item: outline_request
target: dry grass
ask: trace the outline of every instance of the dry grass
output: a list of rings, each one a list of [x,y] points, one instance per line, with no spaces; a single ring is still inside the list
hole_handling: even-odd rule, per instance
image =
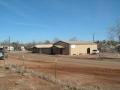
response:
[[[50,75],[46,73],[40,72],[36,72],[32,70],[28,69],[26,69],[22,66],[12,65],[7,65],[6,68],[11,70],[17,73],[18,73],[23,76],[32,77],[37,77],[53,84],[57,86],[54,88],[58,88],[55,90],[101,90],[100,87],[96,86],[92,86],[92,85],[88,87],[86,86],[82,87],[84,86],[78,86],[69,82],[63,82],[57,79],[55,79],[55,77]],[[33,87],[35,86],[27,87],[29,86],[28,83],[26,84],[24,79],[21,79],[17,82],[15,83],[18,84],[19,86],[19,84],[23,86],[18,88],[17,86],[17,89],[13,89],[16,90],[21,90],[22,87],[22,89],[23,90],[42,90],[39,88],[44,88],[40,86],[36,88]],[[46,88],[47,88],[52,87],[50,86],[47,87],[46,85],[46,87],[44,90],[48,90]],[[26,88],[23,89],[24,86]]]
[[[20,71],[19,73],[17,69],[16,71],[15,68],[19,68],[14,65],[9,65],[8,67],[8,64],[4,70],[4,68],[0,68],[0,90],[63,90],[60,86],[56,85],[53,84],[41,79],[40,78],[35,76],[33,77],[31,74],[23,72],[22,70],[19,69]],[[21,74],[21,70],[22,72],[22,74]]]
[[[67,90],[67,89],[70,90],[119,90],[120,86],[117,85],[120,85],[120,77],[119,79],[120,72],[119,74],[120,70],[119,65],[120,65],[119,61],[112,59],[106,60],[108,59],[99,59],[99,60],[94,56],[87,56],[89,57],[83,56],[76,56],[72,57],[68,56],[57,56],[41,55],[25,53],[24,56],[25,54],[24,62],[25,60],[25,66],[27,66],[27,72],[26,69],[23,67],[18,65],[22,65],[23,61],[20,54],[16,54],[10,55],[13,57],[10,57],[8,61],[11,64],[16,64],[15,66],[13,65],[12,71],[14,71],[18,73],[22,76],[31,77],[31,76],[33,77],[37,76],[37,77],[55,85],[60,85],[62,87]],[[52,61],[53,63],[57,57],[58,60],[57,65],[57,81],[56,81],[54,77],[55,73],[55,67],[54,62],[52,65]],[[14,55],[14,57],[12,56]],[[57,82],[57,84],[55,83]],[[18,57],[20,58],[17,58]],[[16,68],[18,69],[15,69]],[[61,80],[58,80],[59,79]]]

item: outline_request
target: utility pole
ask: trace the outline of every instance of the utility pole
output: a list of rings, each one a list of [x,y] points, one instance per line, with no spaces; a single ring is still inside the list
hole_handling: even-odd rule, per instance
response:
[[[95,33],[93,33],[93,42],[95,42]]]
[[[58,59],[56,58],[54,63],[55,65],[54,69],[55,79],[55,83],[57,83],[57,79],[56,81],[57,77],[57,63]]]

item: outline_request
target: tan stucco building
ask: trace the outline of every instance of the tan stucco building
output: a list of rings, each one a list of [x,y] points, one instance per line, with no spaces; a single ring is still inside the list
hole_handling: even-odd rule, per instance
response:
[[[87,54],[91,54],[92,52],[92,50],[97,50],[97,44],[92,42],[78,41],[71,41],[67,42],[59,41],[53,44],[54,48],[53,49],[53,53],[57,54],[70,55],[76,55]]]
[[[87,54],[91,54],[93,50],[97,50],[97,44],[92,42],[78,41],[71,41],[67,42],[61,41],[59,41],[53,44],[38,45],[33,48],[33,52],[35,52],[45,54],[51,54],[56,55],[54,54],[63,55],[76,55]]]

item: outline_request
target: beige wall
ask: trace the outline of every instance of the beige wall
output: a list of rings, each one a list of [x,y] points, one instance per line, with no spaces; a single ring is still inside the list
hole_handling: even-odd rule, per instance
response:
[[[70,47],[70,55],[74,55],[87,54],[87,48],[90,48],[90,53],[92,53],[92,50],[97,49],[97,44],[91,44],[87,45],[70,45],[69,49]]]

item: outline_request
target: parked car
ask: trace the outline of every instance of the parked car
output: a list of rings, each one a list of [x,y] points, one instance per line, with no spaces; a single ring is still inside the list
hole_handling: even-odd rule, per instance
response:
[[[99,54],[99,50],[92,50],[92,54]]]
[[[8,57],[7,52],[5,52],[4,48],[0,48],[0,59],[4,60],[4,59]]]

